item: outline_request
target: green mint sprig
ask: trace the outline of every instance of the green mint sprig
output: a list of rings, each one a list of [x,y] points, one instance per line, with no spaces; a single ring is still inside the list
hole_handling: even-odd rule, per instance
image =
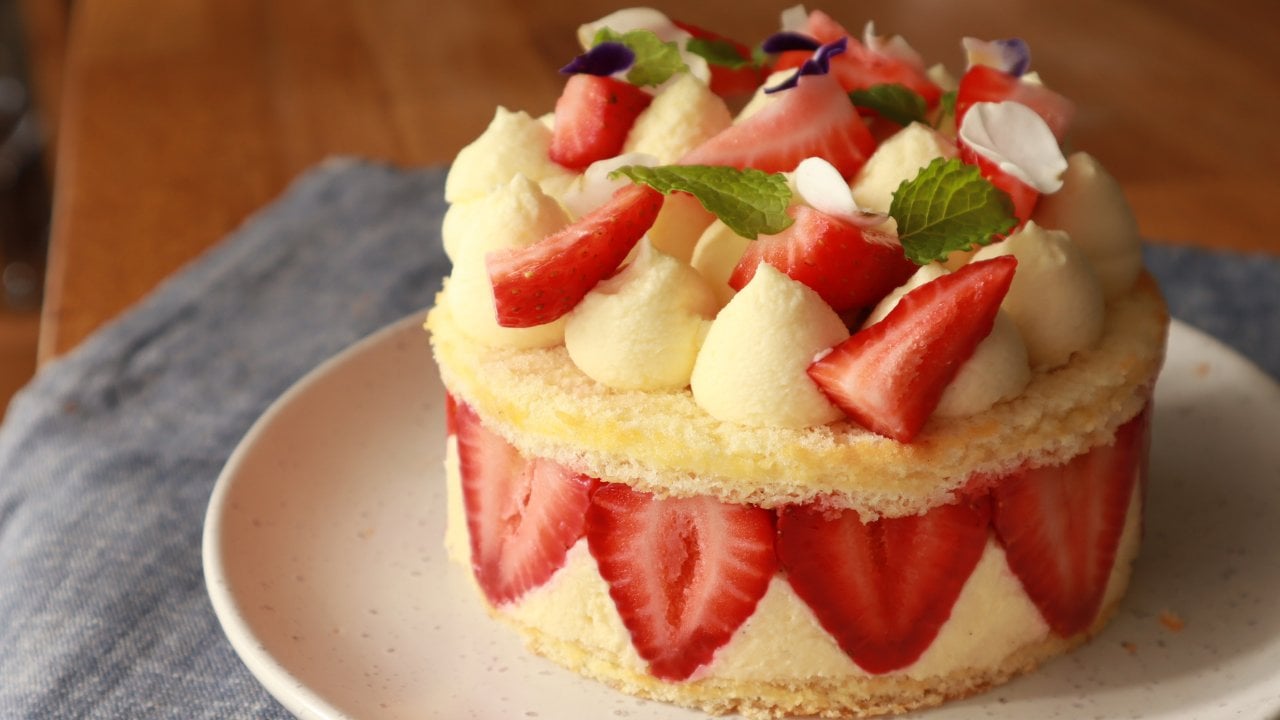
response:
[[[786,177],[779,173],[767,173],[759,170],[697,165],[648,167],[635,165],[622,167],[612,172],[609,177],[625,176],[635,182],[647,185],[663,193],[686,192],[696,197],[706,210],[714,214],[739,236],[753,240],[760,234],[776,234],[790,226],[793,220],[786,212],[791,200],[791,194]]]
[[[981,176],[977,167],[969,165],[958,159],[937,158],[910,180],[904,181],[893,194],[889,214],[896,220],[899,238],[907,258],[920,265],[945,259],[949,253],[989,244],[995,236],[1006,233],[1017,225],[1010,196]]]
[[[654,32],[647,30],[636,30],[620,33],[608,27],[599,29],[593,39],[593,47],[604,42],[617,42],[626,46],[635,54],[635,60],[626,77],[628,82],[637,86],[657,86],[665,82],[678,72],[688,72],[688,67],[682,59],[676,42],[663,42]]]
[[[705,59],[709,65],[719,66],[735,70],[754,65],[752,58],[743,58],[734,44],[728,41],[699,38],[694,37],[688,40],[686,44],[686,50]]]
[[[925,99],[918,93],[903,85],[895,83],[873,85],[864,89],[858,89],[849,93],[850,98],[856,107],[870,110],[900,125],[905,126],[913,122],[922,122],[926,119],[927,105]]]
[[[956,113],[956,106],[958,93],[955,91],[948,91],[941,95],[937,112],[937,116],[933,126],[936,128],[940,127],[949,118],[955,117]]]

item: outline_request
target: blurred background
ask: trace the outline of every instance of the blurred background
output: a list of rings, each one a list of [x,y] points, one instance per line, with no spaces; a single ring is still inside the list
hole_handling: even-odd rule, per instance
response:
[[[483,130],[498,104],[539,114],[550,111],[564,81],[555,71],[576,53],[575,27],[628,4],[617,0],[469,0],[465,3],[412,0],[0,0],[0,406],[41,364],[64,354],[273,199],[301,172],[332,155],[353,155],[406,167],[441,165]],[[1274,126],[1280,119],[1280,3],[1270,0],[1081,0],[1054,4],[1031,0],[830,0],[817,4],[857,36],[870,18],[882,34],[902,33],[926,59],[963,71],[959,37],[1025,37],[1033,50],[1033,66],[1050,86],[1078,103],[1072,144],[1095,155],[1124,186],[1145,236],[1154,241],[1277,255],[1280,148]],[[754,45],[777,28],[779,13],[790,0],[651,1],[668,14]]]

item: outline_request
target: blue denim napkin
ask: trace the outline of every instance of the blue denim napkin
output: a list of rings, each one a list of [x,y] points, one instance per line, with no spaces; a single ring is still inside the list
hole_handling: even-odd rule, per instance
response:
[[[214,480],[235,445],[269,403],[319,362],[367,334],[429,303],[447,266],[440,248],[443,171],[407,172],[347,161],[323,164],[296,183],[286,195],[64,359],[46,368],[14,401],[0,431],[0,718],[288,718],[288,714],[255,681],[224,639],[207,598],[201,568],[201,525]],[[1280,260],[1152,245],[1146,261],[1163,283],[1175,315],[1233,345],[1275,375],[1280,375]]]

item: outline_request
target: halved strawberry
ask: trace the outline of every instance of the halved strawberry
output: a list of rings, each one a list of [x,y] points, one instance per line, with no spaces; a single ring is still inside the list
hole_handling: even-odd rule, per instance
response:
[[[1023,469],[999,480],[993,489],[994,506],[993,517],[996,534],[1006,550],[1009,567],[1020,580],[1027,593],[1055,633],[1066,638],[1088,629],[1097,617],[1115,557],[1136,477],[1140,472],[1147,414],[1143,413],[1119,428],[1112,443],[1094,448],[1062,465]]]
[[[570,75],[555,108],[555,120],[549,155],[552,160],[570,169],[581,170],[595,161],[617,156],[623,148],[627,137],[637,117],[651,102],[652,96],[636,86],[610,77],[585,74]]]
[[[856,333],[810,366],[807,372],[826,396],[852,419],[872,431],[902,442],[911,442],[936,407],[944,390],[978,345],[991,331],[997,311],[1012,281],[1017,261],[1010,255],[970,264],[908,292],[883,320]]]
[[[486,255],[486,266],[493,286],[498,324],[507,327],[529,327],[550,322],[570,311],[598,282],[611,274],[625,258],[635,244],[654,223],[664,199],[657,191],[642,185],[628,185],[618,190],[610,201],[562,230],[529,247],[496,251]]]
[[[780,234],[760,237],[749,245],[729,278],[729,285],[738,291],[751,280],[760,262],[765,262],[814,290],[838,313],[874,304],[909,277],[916,267],[904,254],[901,246],[893,236],[873,230],[865,230],[808,206],[794,206],[789,211],[795,222]]]
[[[933,641],[982,554],[989,534],[990,503],[985,495],[975,500],[937,507],[922,515],[862,522],[856,510],[834,511],[811,505],[786,507],[779,512],[777,554],[788,581],[848,656],[869,673],[886,673],[914,663]]]
[[[752,94],[768,74],[766,69],[754,65],[751,48],[744,44],[704,28],[678,20],[672,19],[673,24],[698,39],[729,44],[740,58],[749,63],[737,68],[733,68],[708,62],[711,74],[710,85],[712,92],[722,97],[730,97]]]
[[[872,50],[850,35],[844,27],[827,14],[815,9],[809,14],[807,26],[802,32],[825,44],[838,40],[842,37],[849,37],[847,51],[831,59],[831,73],[835,75],[846,92],[882,84],[900,84],[920,94],[925,100],[928,107],[936,106],[941,96],[941,89],[929,79],[923,68],[896,57]],[[812,55],[806,51],[788,51],[777,55],[774,70],[797,68]]]
[[[1066,135],[1075,112],[1075,105],[1063,96],[1041,85],[1023,81],[998,69],[983,65],[975,65],[966,72],[960,82],[956,100],[956,119],[958,127],[971,105],[978,102],[992,102],[1011,101],[1020,103],[1032,109],[1044,119],[1058,140],[1062,141]]]
[[[598,481],[546,459],[524,457],[500,436],[484,427],[473,408],[464,403],[457,403],[457,438],[461,479],[475,578],[493,606],[514,600],[546,581],[562,566],[568,549],[583,535],[590,495]]]
[[[1039,191],[1011,174],[1003,170],[995,163],[980,155],[965,143],[962,138],[957,142],[961,160],[978,168],[981,175],[998,188],[1008,194],[1013,204],[1014,212],[1020,223],[1025,223],[1034,210],[1040,196]]]
[[[587,513],[587,540],[638,655],[649,662],[651,674],[667,680],[683,680],[708,661],[754,611],[776,571],[774,514],[758,507],[726,504],[708,496],[658,499],[618,483],[600,486]]]
[[[817,156],[825,158],[847,179],[858,171],[875,148],[874,140],[843,89],[831,75],[808,75],[800,78],[797,86],[777,93],[773,102],[754,115],[725,129],[694,149],[680,160],[681,164],[749,167],[768,172],[790,172],[805,158]]]

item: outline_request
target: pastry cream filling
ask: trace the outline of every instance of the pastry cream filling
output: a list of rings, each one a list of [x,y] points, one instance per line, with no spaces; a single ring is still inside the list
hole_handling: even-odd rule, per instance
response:
[[[1124,294],[1133,286],[1143,266],[1137,223],[1118,182],[1091,156],[1081,151],[1069,156],[1062,188],[1057,192],[1040,198],[1032,217],[1042,227],[1065,231],[1089,260],[1098,276],[1106,298],[1111,299]]]
[[[912,123],[887,139],[879,145],[853,179],[851,186],[853,197],[860,208],[887,213],[890,207],[893,192],[905,181],[912,179],[923,168],[936,158],[955,158],[958,153],[956,146],[936,131],[920,123]],[[882,230],[896,232],[896,222],[891,218],[881,226]]]
[[[458,152],[446,178],[445,199],[451,203],[476,199],[488,193],[494,188],[504,184],[517,174],[521,174],[549,189],[566,187],[576,175],[550,159],[549,154],[551,131],[546,124],[522,111],[513,112],[499,106],[490,124],[478,138]]]
[[[1050,636],[1051,630],[1008,565],[1003,547],[992,533],[979,560],[933,642],[913,664],[891,673],[919,680],[968,669],[994,666],[1022,647]],[[778,681],[870,676],[844,653],[781,574],[774,578],[754,612],[706,666],[699,669],[692,679],[715,677],[728,679]],[[563,641],[575,643],[587,651],[613,659],[634,672],[645,673],[646,665],[636,652],[583,537],[569,550],[564,565],[552,578],[517,601],[498,609],[499,614]],[[1139,546],[1142,494],[1136,481],[1101,608],[1112,606],[1122,595]],[[457,467],[456,439],[449,437],[446,464],[448,521],[445,542],[449,557],[470,571],[470,556]]]
[[[565,327],[565,345],[571,359],[577,367],[594,380],[614,389],[655,391],[680,389],[688,385],[699,347],[718,306],[712,290],[691,267],[654,249],[648,241],[642,240],[637,259],[617,275],[598,284],[568,315]]]
[[[695,363],[690,381],[694,401],[712,416],[721,420],[757,426],[800,427],[823,424],[840,418],[843,413],[829,402],[806,372],[815,356],[849,337],[843,321],[814,291],[762,262],[749,283],[715,316]]]
[[[1106,315],[1105,302],[1100,283],[1088,260],[1064,232],[1043,229],[1031,220],[1025,226],[1003,241],[982,248],[972,257],[974,262],[1004,255],[1014,255],[1018,261],[1016,274],[1001,307],[1012,316],[1022,336],[1033,368],[1049,369],[1066,364],[1073,353],[1093,347],[1101,337]]]

